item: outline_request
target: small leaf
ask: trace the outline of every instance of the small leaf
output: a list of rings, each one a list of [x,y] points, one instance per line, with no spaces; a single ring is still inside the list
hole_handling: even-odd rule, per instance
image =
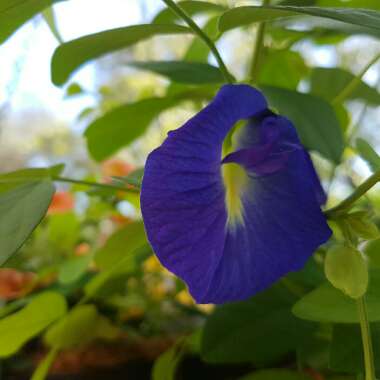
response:
[[[220,13],[226,10],[226,8],[220,5],[204,1],[183,0],[178,2],[178,4],[188,15],[193,16],[197,14],[204,13]],[[151,23],[164,24],[169,24],[174,22],[178,20],[178,16],[169,8],[165,8],[157,14]]]
[[[200,62],[172,61],[153,61],[149,62],[132,62],[127,64],[129,65],[143,70],[147,70],[165,76],[174,82],[190,84],[222,83],[224,80],[223,76],[218,68],[209,64]]]
[[[191,29],[178,25],[169,25],[148,24],[144,25],[135,25],[101,32],[76,39],[63,44],[58,47],[55,52],[52,59],[52,82],[58,86],[64,84],[77,69],[84,64],[103,55],[128,47],[148,38],[158,35],[167,35],[192,33]]]
[[[11,190],[0,192],[0,265],[4,264],[9,258],[13,254],[19,249],[40,222],[44,216],[52,199],[55,189],[52,183],[48,181],[30,182],[15,187]]]
[[[348,246],[342,245],[337,245],[327,251],[325,261],[325,271],[327,279],[331,282],[333,286],[345,293],[347,295],[355,299],[359,298],[365,294],[368,286],[368,270],[366,261],[362,254],[357,250]]]
[[[84,94],[85,91],[84,90],[78,83],[72,83],[67,87],[65,95],[67,97],[72,97],[78,95]]]
[[[364,251],[365,254],[369,260],[369,263],[371,267],[378,269],[380,269],[380,239],[376,239],[378,240],[373,240],[371,241],[365,246]]]
[[[346,215],[345,220],[347,224],[355,236],[357,236],[367,240],[370,240],[379,238],[379,231],[375,223],[372,222],[366,212],[362,213],[363,212],[353,212]]]
[[[64,0],[22,0],[24,1],[16,0],[1,0],[0,5],[0,44],[2,44],[5,40],[21,26],[36,15],[53,4]]]
[[[380,157],[377,153],[368,142],[363,139],[359,138],[357,139],[356,140],[356,147],[360,155],[368,164],[373,172],[380,170]]]
[[[359,323],[356,300],[345,295],[339,290],[335,288],[329,283],[326,283],[307,294],[295,304],[292,311],[297,317],[308,320],[325,323]],[[371,322],[380,321],[380,270],[372,270],[370,274],[369,286],[366,295],[366,301],[368,309],[369,319]]]
[[[0,357],[7,357],[14,354],[28,341],[40,333],[52,323],[66,313],[67,309],[66,301],[62,295],[52,292],[44,292],[37,296],[25,307],[19,311],[5,318],[0,320],[0,333],[1,337],[0,344]]]
[[[150,98],[121,106],[107,113],[90,124],[86,130],[85,135],[87,141],[88,149],[92,157],[98,161],[102,161],[114,153],[121,148],[129,144],[144,133],[149,125],[158,114],[167,109],[172,107],[177,104],[179,100],[174,98]]]
[[[380,30],[380,12],[368,9],[342,8],[305,7],[299,6],[243,6],[234,8],[226,12],[221,16],[219,26],[220,31],[223,32],[238,27],[250,24],[254,22],[273,20],[285,17],[301,15],[307,15],[331,19],[355,25],[363,26],[375,30]]]
[[[59,30],[57,26],[55,14],[53,7],[49,7],[42,12],[44,19],[53,35],[60,44],[64,42],[60,34]]]
[[[336,115],[331,105],[322,99],[311,95],[276,87],[262,86],[262,90],[268,98],[270,105],[274,107],[281,114],[289,118],[294,124],[304,145],[309,149],[317,151],[327,158],[339,164],[343,149],[343,135]]]
[[[67,349],[74,348],[85,345],[97,338],[112,339],[116,337],[119,333],[119,329],[113,326],[110,321],[99,313],[94,305],[80,305],[71,310],[69,314],[49,328],[44,337],[46,344],[55,349]]]

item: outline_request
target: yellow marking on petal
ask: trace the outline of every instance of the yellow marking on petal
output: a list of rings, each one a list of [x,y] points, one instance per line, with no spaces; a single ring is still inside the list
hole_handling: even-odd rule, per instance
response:
[[[232,227],[238,224],[243,224],[244,220],[243,209],[241,198],[243,192],[248,182],[248,178],[247,174],[243,168],[240,165],[233,163],[222,164],[222,175],[226,193],[225,195],[225,199],[228,217],[228,225]]]

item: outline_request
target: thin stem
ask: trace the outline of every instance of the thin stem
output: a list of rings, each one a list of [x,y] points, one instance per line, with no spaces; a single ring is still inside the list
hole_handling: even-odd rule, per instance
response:
[[[373,64],[375,64],[380,58],[380,53],[379,53],[370,61],[358,75],[354,77],[332,101],[333,106],[341,103],[348,98],[357,87],[360,83],[363,77]]]
[[[372,342],[370,327],[370,324],[368,318],[368,314],[365,300],[364,296],[357,300],[357,306],[359,319],[360,323],[363,347],[364,354],[365,372],[365,380],[376,380]]]
[[[254,83],[258,81],[258,77],[260,68],[260,62],[261,54],[263,46],[264,38],[265,34],[266,22],[261,22],[258,24],[257,33],[253,54],[249,74],[252,82]],[[263,6],[269,5],[270,1],[271,0],[263,0]]]
[[[207,44],[218,63],[219,68],[225,79],[227,83],[233,83],[233,77],[229,72],[220,54],[213,41],[209,37],[193,20],[181,7],[172,0],[161,0],[171,9],[183,20],[184,20],[191,29]]]
[[[358,186],[352,194],[336,206],[326,211],[325,214],[328,218],[349,208],[359,199],[363,196],[374,186],[380,181],[380,170],[376,172],[360,185]]]
[[[119,186],[110,184],[106,184],[74,179],[70,178],[62,177],[53,177],[53,181],[63,182],[81,185],[92,187],[95,187],[110,190],[128,192],[132,192],[137,193],[139,189],[136,189],[128,187]]]

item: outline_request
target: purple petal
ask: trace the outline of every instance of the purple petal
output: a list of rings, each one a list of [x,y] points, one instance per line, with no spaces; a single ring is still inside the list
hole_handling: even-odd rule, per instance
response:
[[[295,130],[289,121],[267,111],[267,105],[262,93],[247,85],[225,85],[212,102],[182,127],[171,133],[162,145],[150,154],[146,164],[141,195],[141,207],[148,238],[162,264],[185,281],[197,302],[204,303],[222,303],[246,298],[265,288],[290,271],[300,269],[316,248],[328,239],[331,234],[315,196],[315,173],[300,144]],[[246,171],[247,182],[239,196],[242,206],[242,222],[231,225],[226,203],[226,191],[222,175],[222,167],[226,167],[235,162]],[[221,161],[223,139],[238,120],[250,118],[255,119],[248,123],[240,137],[238,151],[231,154]]]

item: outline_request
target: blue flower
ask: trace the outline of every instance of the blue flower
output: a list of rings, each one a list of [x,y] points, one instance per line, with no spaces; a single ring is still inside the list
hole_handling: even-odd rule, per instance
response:
[[[163,144],[149,155],[146,164],[141,193],[141,208],[148,238],[161,263],[168,269],[186,282],[193,297],[199,303],[222,303],[245,299],[266,288],[290,271],[300,270],[317,247],[329,239],[331,233],[320,207],[325,200],[325,195],[308,154],[301,145],[295,129],[290,121],[271,112],[263,95],[257,90],[247,85],[225,85],[218,93],[212,102],[180,128],[169,133]],[[223,142],[230,131],[238,121],[246,119],[247,123],[235,133],[235,151],[222,158]]]

